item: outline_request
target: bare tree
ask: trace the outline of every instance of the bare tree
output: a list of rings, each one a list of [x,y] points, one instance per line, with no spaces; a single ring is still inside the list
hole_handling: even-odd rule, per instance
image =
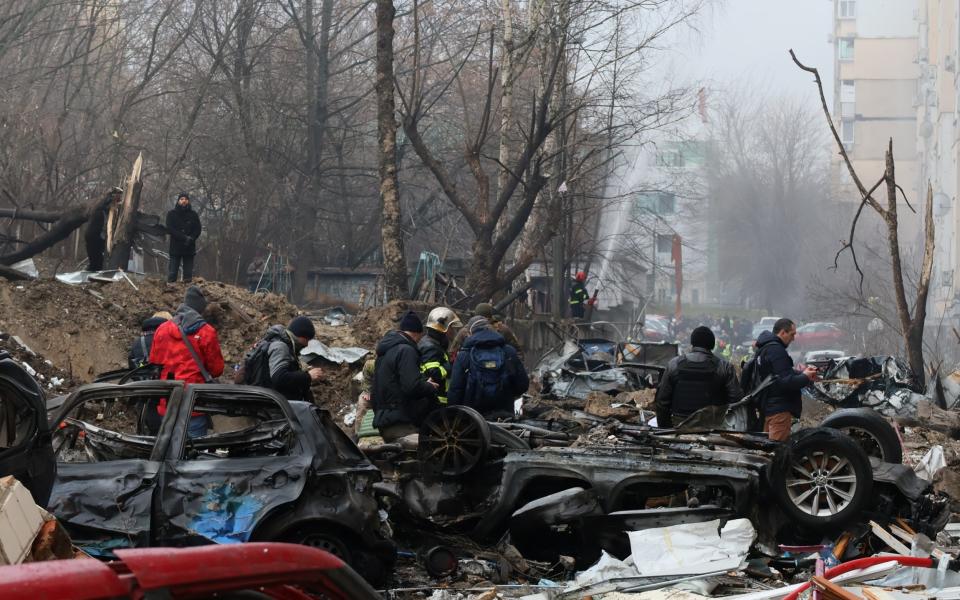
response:
[[[860,288],[865,277],[857,258],[855,240],[857,226],[864,208],[868,207],[881,217],[886,226],[886,232],[896,307],[900,330],[907,352],[909,364],[916,375],[923,380],[926,374],[923,343],[929,289],[933,265],[935,230],[932,211],[933,201],[932,187],[928,184],[924,215],[924,252],[911,313],[911,303],[907,297],[899,237],[898,190],[908,207],[913,210],[902,188],[896,182],[892,137],[889,141],[885,156],[885,173],[877,183],[867,189],[854,169],[830,114],[818,70],[802,64],[791,49],[789,54],[800,69],[813,74],[820,96],[824,114],[852,180],[861,194],[861,201],[851,223],[849,236],[837,253],[834,264],[844,252],[849,252],[860,281]],[[887,198],[886,207],[882,206],[872,195],[881,186],[885,186]]]
[[[393,70],[394,54],[393,48],[394,32],[393,24],[395,12],[392,0],[377,0],[377,77],[376,86],[378,105],[377,116],[379,139],[379,149],[380,195],[382,208],[381,234],[387,295],[388,299],[399,299],[407,296],[407,274],[402,235],[400,228],[401,219],[398,184],[396,147],[397,125],[395,115],[394,92],[395,83]]]

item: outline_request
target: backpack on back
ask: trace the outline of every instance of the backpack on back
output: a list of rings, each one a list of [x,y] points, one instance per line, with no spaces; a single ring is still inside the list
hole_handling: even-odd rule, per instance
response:
[[[273,340],[267,340],[263,339],[258,342],[244,354],[243,363],[235,378],[235,383],[247,385],[251,385],[270,388],[272,384],[269,367],[269,357],[268,350],[270,345]]]
[[[465,396],[468,400],[470,406],[479,410],[489,404],[499,400],[507,386],[508,375],[506,361],[507,356],[502,346],[492,347],[474,347],[470,349]]]

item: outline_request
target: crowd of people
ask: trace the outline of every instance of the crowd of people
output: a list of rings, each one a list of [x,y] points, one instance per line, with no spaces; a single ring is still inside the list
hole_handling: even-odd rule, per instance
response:
[[[529,378],[523,364],[519,340],[486,302],[476,306],[475,315],[464,325],[453,310],[440,306],[429,312],[425,325],[415,312],[407,312],[399,321],[398,328],[387,333],[377,344],[374,358],[364,365],[363,372],[369,383],[368,393],[361,395],[357,421],[362,422],[366,410],[373,409],[373,424],[387,442],[418,432],[425,415],[444,405],[467,405],[489,418],[513,416],[515,400],[528,390]],[[128,356],[130,369],[154,366],[160,379],[181,381],[187,384],[211,383],[223,374],[225,365],[216,329],[209,316],[207,301],[200,287],[190,286],[175,313],[157,312],[143,322],[141,335],[133,342]],[[273,389],[289,400],[312,401],[311,385],[325,378],[322,368],[305,366],[298,356],[317,334],[309,317],[297,316],[286,325],[274,324],[246,354],[235,375],[234,382]],[[194,411],[189,422],[188,437],[206,436],[212,424],[209,415]],[[155,432],[167,410],[165,398],[147,408],[146,428]]]

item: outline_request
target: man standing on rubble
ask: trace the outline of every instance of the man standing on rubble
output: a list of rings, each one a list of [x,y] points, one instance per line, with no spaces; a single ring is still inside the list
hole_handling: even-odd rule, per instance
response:
[[[802,409],[801,390],[816,381],[817,371],[815,367],[809,366],[802,372],[797,372],[794,368],[794,362],[787,352],[787,348],[796,336],[796,324],[791,320],[783,317],[775,322],[772,332],[763,331],[757,339],[756,362],[760,381],[771,374],[776,378],[763,400],[761,408],[764,419],[764,429],[770,440],[783,441],[789,439],[793,418],[800,418]]]
[[[528,390],[529,378],[515,349],[507,343],[503,336],[496,332],[485,317],[475,315],[468,323],[467,328],[470,334],[455,360],[448,393],[448,400],[451,405],[466,405],[489,417],[509,417],[514,415],[514,401]]]
[[[167,213],[166,220],[166,228],[170,236],[169,245],[169,257],[168,282],[176,282],[182,264],[184,281],[190,281],[193,276],[193,264],[196,251],[196,241],[202,232],[202,225],[198,215],[192,208],[189,195],[185,192],[181,192],[178,197],[174,208]]]
[[[593,305],[594,301],[587,290],[585,284],[588,275],[582,271],[578,271],[575,277],[575,281],[571,288],[569,303],[571,311],[571,316],[575,319],[583,319],[585,316],[585,304]]]
[[[173,318],[159,326],[155,333],[150,355],[150,362],[161,366],[160,379],[183,381],[188,384],[211,382],[223,373],[224,363],[216,330],[204,320],[203,315],[207,307],[207,302],[201,290],[195,286],[190,286],[186,291],[183,303],[178,308]],[[191,438],[204,436],[211,425],[209,416],[195,411],[191,416],[187,433]],[[157,411],[161,416],[166,414],[166,399],[161,399]]]
[[[438,385],[427,378],[420,370],[420,355],[416,346],[424,334],[423,323],[415,313],[411,311],[402,316],[398,329],[389,332],[377,343],[373,382],[371,388],[371,402],[374,413],[373,425],[388,443],[418,432],[420,423],[428,413],[440,406],[437,400]]]
[[[522,363],[523,360],[523,350],[520,341],[505,322],[495,314],[493,305],[489,303],[480,303],[475,306],[474,312],[474,316],[481,316],[487,319],[491,327],[505,339],[506,343],[515,349]],[[449,351],[451,361],[455,361],[458,352],[469,335],[467,328],[461,328],[458,332],[450,346]]]
[[[428,314],[425,333],[418,343],[418,350],[420,354],[420,370],[431,381],[438,385],[438,401],[442,404],[447,404],[447,393],[449,378],[452,368],[450,359],[447,353],[447,349],[455,330],[462,327],[462,323],[454,311],[446,307],[436,307]]]
[[[713,354],[716,341],[711,329],[705,326],[697,326],[690,335],[691,351],[670,361],[657,389],[655,400],[658,426],[662,428],[670,428],[704,407],[732,404],[741,399],[741,391],[733,364]]]

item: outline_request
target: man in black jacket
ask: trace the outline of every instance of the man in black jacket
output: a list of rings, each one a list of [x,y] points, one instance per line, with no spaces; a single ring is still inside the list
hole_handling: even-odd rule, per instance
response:
[[[695,412],[708,406],[736,403],[741,397],[741,391],[733,365],[712,353],[716,342],[714,334],[708,327],[698,326],[691,334],[692,351],[672,359],[660,381],[655,398],[658,427],[670,428]]]
[[[782,318],[775,322],[772,334],[769,330],[762,332],[757,340],[757,363],[758,375],[761,380],[769,375],[774,375],[776,379],[763,401],[764,430],[771,440],[784,441],[789,438],[793,417],[800,418],[802,409],[801,390],[816,381],[817,371],[815,367],[807,367],[802,373],[795,370],[793,360],[786,351],[796,334],[796,326],[790,319]]]
[[[371,404],[374,411],[374,427],[379,430],[385,441],[390,442],[419,431],[419,425],[429,412],[440,406],[437,400],[438,385],[432,382],[421,373],[420,360],[417,344],[423,335],[424,329],[420,319],[414,312],[409,312],[400,320],[399,330],[390,331],[377,344],[373,382],[371,388]]]
[[[310,340],[316,336],[315,328],[311,320],[305,316],[296,316],[286,327],[275,325],[269,328],[264,339],[268,344],[267,357],[271,387],[290,400],[312,401],[311,384],[323,379],[323,370],[317,367],[304,370],[298,357],[299,351],[307,346]]]
[[[193,263],[196,252],[196,241],[202,231],[202,226],[198,215],[192,208],[189,196],[186,192],[180,192],[175,207],[166,214],[166,228],[170,236],[169,245],[169,259],[168,282],[176,281],[182,263],[183,273],[183,280],[188,281],[192,279],[193,273]]]
[[[122,188],[114,187],[109,193],[111,200],[103,209],[94,212],[87,224],[84,236],[86,249],[88,257],[88,271],[101,271],[104,267],[104,255],[106,248],[106,226],[111,205],[118,205],[122,199]]]

